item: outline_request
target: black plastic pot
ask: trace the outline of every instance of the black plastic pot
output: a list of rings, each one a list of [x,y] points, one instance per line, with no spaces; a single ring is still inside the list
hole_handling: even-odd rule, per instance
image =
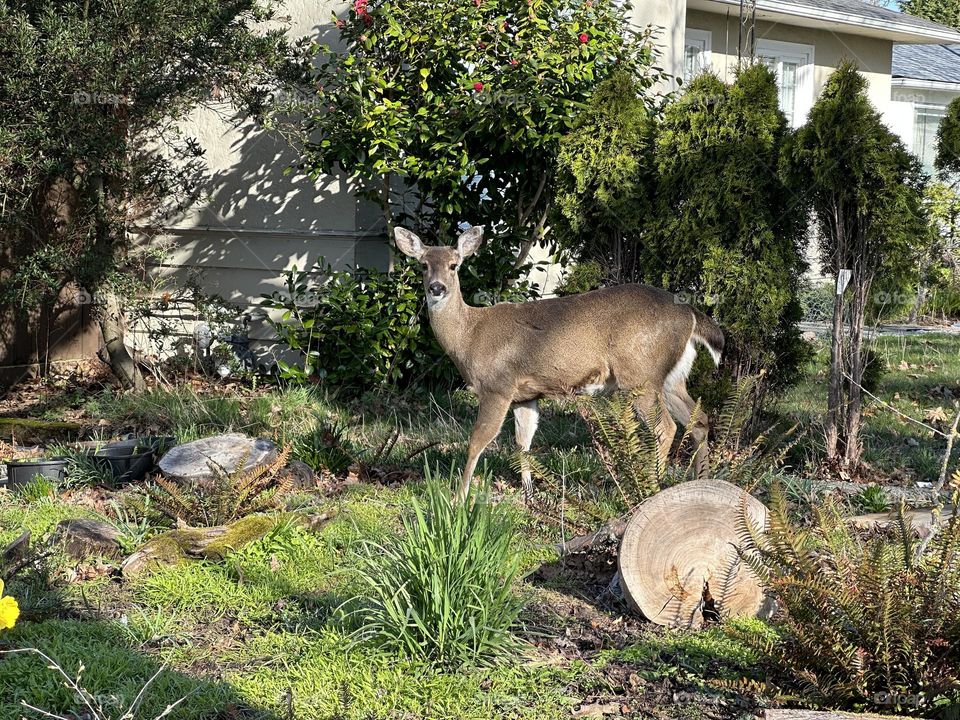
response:
[[[7,487],[12,490],[26,485],[39,475],[58,483],[63,482],[66,462],[64,458],[53,458],[44,460],[35,459],[7,462]]]
[[[116,480],[120,482],[131,482],[143,479],[153,466],[154,462],[152,450],[138,451],[135,445],[128,445],[124,445],[104,447],[92,454],[92,458],[102,467],[110,470]]]

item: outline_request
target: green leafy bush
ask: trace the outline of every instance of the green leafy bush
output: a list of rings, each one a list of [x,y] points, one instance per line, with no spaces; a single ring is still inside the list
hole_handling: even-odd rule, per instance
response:
[[[766,370],[764,386],[783,387],[796,381],[809,352],[795,325],[802,315],[798,297],[805,264],[801,249],[805,241],[806,213],[777,169],[791,132],[779,105],[776,78],[764,65],[758,64],[740,71],[732,86],[709,74],[699,76],[658,115],[643,98],[641,86],[622,74],[606,81],[595,93],[577,128],[564,139],[558,161],[557,240],[579,261],[595,260],[603,267],[605,276],[617,282],[644,282],[671,290],[692,304],[707,309],[728,335],[724,364],[734,380]]]
[[[286,291],[264,296],[262,306],[281,312],[279,319],[269,321],[284,345],[300,354],[303,366],[278,360],[278,367],[284,377],[297,380],[320,377],[333,386],[346,387],[359,391],[377,387],[401,385],[409,379],[424,353],[433,353],[432,344],[425,334],[421,321],[422,283],[419,276],[410,265],[404,265],[389,273],[365,269],[337,271],[321,262],[310,271],[290,270],[285,275]]]
[[[412,512],[403,519],[403,532],[382,542],[364,544],[358,556],[358,573],[363,589],[355,599],[361,621],[355,635],[416,659],[448,666],[490,663],[519,649],[520,641],[512,633],[524,604],[511,587],[521,571],[514,520],[503,507],[489,503],[486,488],[474,490],[464,502],[455,502],[450,489],[454,479],[434,477],[427,468],[424,499],[413,499]]]
[[[603,267],[595,259],[582,262],[577,262],[568,269],[561,282],[555,290],[555,294],[559,296],[572,295],[590,291],[601,287],[604,277]]]
[[[764,585],[771,590],[780,604],[779,639],[771,639],[757,646],[776,677],[787,676],[784,688],[803,704],[855,709],[867,708],[926,716],[937,708],[960,708],[960,517],[950,518],[931,540],[919,540],[902,512],[890,535],[872,533],[866,538],[853,529],[832,503],[818,506],[813,528],[791,525],[784,496],[776,486],[772,493],[770,524],[765,535],[743,518],[741,525],[742,554]]]

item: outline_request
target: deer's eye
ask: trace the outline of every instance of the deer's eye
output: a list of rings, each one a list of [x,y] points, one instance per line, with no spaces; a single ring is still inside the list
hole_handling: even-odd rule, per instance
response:
[[[451,264],[450,266],[450,270],[456,271],[458,266],[456,265],[458,264]]]

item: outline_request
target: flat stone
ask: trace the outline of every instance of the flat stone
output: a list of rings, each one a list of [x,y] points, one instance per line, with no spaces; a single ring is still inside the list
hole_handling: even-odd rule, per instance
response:
[[[206,480],[215,476],[211,466],[221,468],[230,473],[238,470],[242,462],[244,471],[260,464],[271,462],[277,455],[277,447],[273,442],[260,438],[251,438],[239,433],[232,433],[202,439],[174,447],[166,453],[159,463],[159,468],[164,475],[182,480]]]
[[[120,550],[119,540],[121,533],[116,527],[104,522],[88,519],[73,519],[62,521],[58,524],[55,535],[63,542],[65,551],[71,557],[79,559],[93,555],[112,556],[118,555]]]
[[[927,537],[934,523],[934,514],[932,508],[921,508],[919,509],[905,509],[904,514],[905,518],[909,521],[914,531],[922,537]],[[849,522],[858,528],[867,529],[879,527],[885,527],[897,522],[898,518],[896,510],[886,512],[865,514],[849,518]],[[940,515],[941,522],[947,522],[954,514],[954,510],[946,507]]]

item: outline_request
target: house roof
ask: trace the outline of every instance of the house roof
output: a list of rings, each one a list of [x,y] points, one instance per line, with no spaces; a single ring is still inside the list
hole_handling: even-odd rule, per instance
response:
[[[772,21],[887,39],[903,43],[960,43],[960,30],[885,8],[868,4],[860,0],[756,0],[757,18]],[[688,0],[688,8],[720,12],[739,11],[740,0]]]
[[[947,83],[960,83],[960,44],[950,45],[911,45],[894,45],[893,52],[892,77]]]

